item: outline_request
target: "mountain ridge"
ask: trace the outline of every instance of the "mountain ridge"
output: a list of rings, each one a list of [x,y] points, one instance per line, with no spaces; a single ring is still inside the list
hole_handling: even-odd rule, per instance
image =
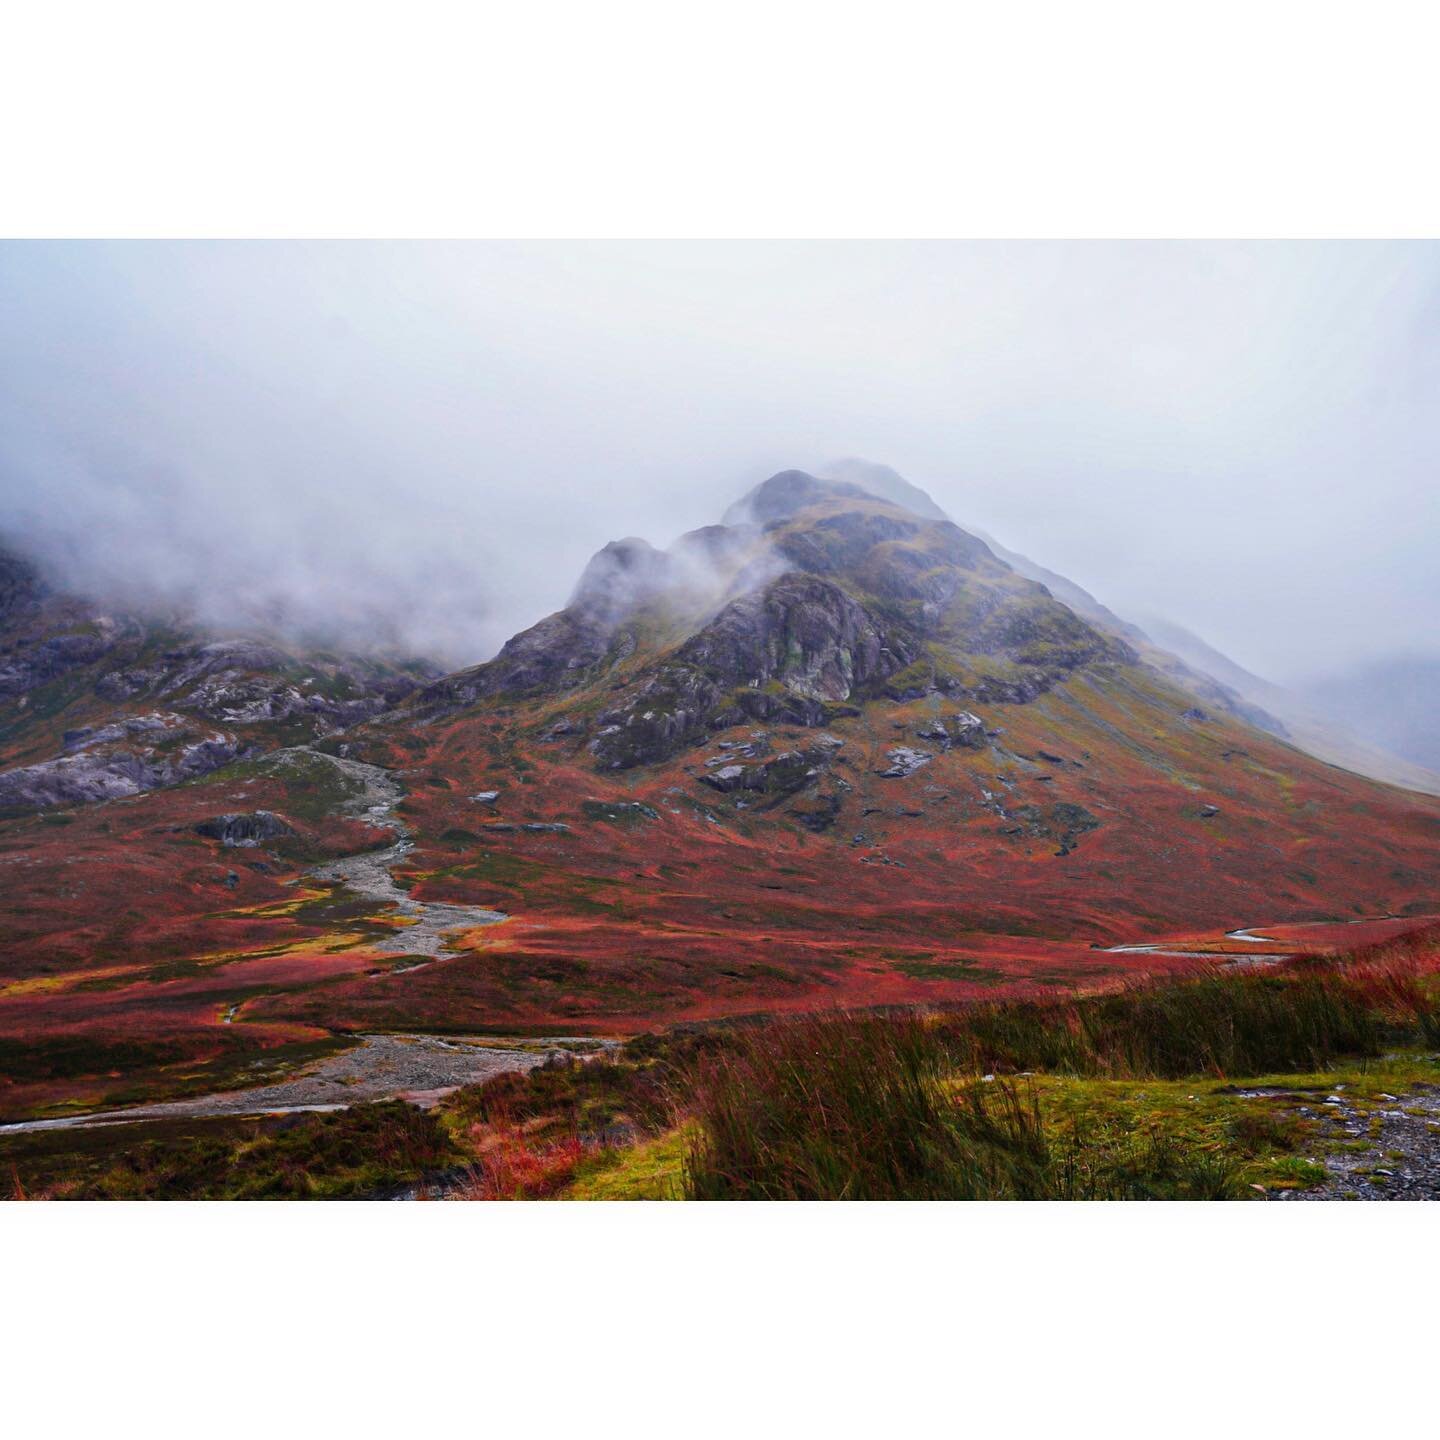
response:
[[[93,803],[192,780],[232,762],[345,728],[389,708],[435,673],[427,661],[394,661],[298,647],[273,636],[224,636],[176,618],[152,617],[106,606],[56,588],[31,561],[0,547],[0,811]]]

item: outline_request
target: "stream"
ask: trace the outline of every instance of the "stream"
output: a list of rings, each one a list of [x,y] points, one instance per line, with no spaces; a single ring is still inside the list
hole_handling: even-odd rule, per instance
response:
[[[617,1042],[569,1037],[547,1040],[460,1039],[421,1034],[365,1035],[357,1046],[305,1068],[298,1075],[273,1083],[125,1109],[0,1125],[0,1134],[130,1123],[143,1120],[337,1110],[358,1102],[404,1097],[424,1105],[455,1089],[502,1073],[532,1069],[558,1050],[601,1051]],[[503,912],[481,907],[418,900],[396,882],[391,870],[414,850],[407,827],[395,812],[405,792],[397,778],[381,767],[301,746],[271,757],[282,766],[289,756],[319,757],[337,768],[358,788],[340,807],[340,814],[391,832],[396,840],[388,847],[322,863],[306,873],[312,880],[345,887],[365,899],[387,905],[412,922],[372,945],[377,953],[416,957],[416,964],[395,967],[384,974],[412,971],[456,955],[447,938],[448,933],[508,919]],[[243,1001],[227,1006],[220,1023],[236,1024]]]
[[[1295,958],[1293,952],[1277,952],[1237,953],[1225,951],[1175,948],[1158,942],[1146,943],[1131,943],[1108,947],[1104,953],[1128,954],[1149,954],[1170,957],[1216,960],[1222,962],[1218,968],[1264,968]],[[1226,938],[1261,944],[1277,943],[1270,938],[1244,929],[1227,932]]]
[[[278,1082],[137,1107],[0,1125],[0,1134],[121,1124],[157,1119],[338,1110],[359,1102],[399,1098],[430,1105],[452,1090],[505,1072],[532,1070],[560,1051],[601,1053],[619,1042],[580,1037],[516,1040],[403,1033],[364,1035],[357,1046],[308,1066],[298,1074]],[[384,768],[305,747],[281,753],[319,757],[333,765],[357,786],[357,793],[343,803],[339,813],[393,833],[393,845],[324,863],[306,873],[316,881],[344,887],[369,900],[392,907],[412,922],[374,946],[379,953],[417,957],[417,963],[387,973],[418,969],[456,954],[446,938],[449,932],[508,919],[503,912],[481,907],[418,900],[396,882],[391,871],[415,848],[407,827],[395,812],[405,793],[396,777]],[[1106,953],[1152,954],[1222,960],[1226,966],[1272,965],[1292,957],[1277,953],[1232,954],[1170,948],[1157,942],[1111,946]],[[1255,932],[1238,928],[1227,938],[1273,944]],[[224,1024],[235,1023],[241,1004],[235,1004],[221,1017]]]
[[[414,970],[456,953],[445,939],[447,932],[500,922],[508,918],[503,912],[481,907],[417,900],[394,880],[391,869],[405,859],[414,848],[408,829],[395,812],[404,795],[403,788],[390,772],[380,767],[300,746],[302,753],[327,760],[360,787],[358,795],[342,804],[341,814],[392,832],[396,842],[383,850],[365,852],[325,863],[307,872],[311,877],[325,883],[343,885],[364,898],[393,907],[412,922],[372,947],[379,954],[418,956],[416,965],[397,967],[401,970]]]
[[[368,1034],[353,1048],[311,1064],[295,1076],[268,1084],[116,1110],[0,1124],[0,1135],[127,1124],[152,1120],[257,1115],[340,1110],[356,1103],[401,1098],[426,1107],[461,1086],[479,1083],[506,1072],[531,1070],[560,1053],[599,1054],[619,1042],[586,1037],[549,1037],[525,1040],[484,1037],[445,1037],[417,1034]]]

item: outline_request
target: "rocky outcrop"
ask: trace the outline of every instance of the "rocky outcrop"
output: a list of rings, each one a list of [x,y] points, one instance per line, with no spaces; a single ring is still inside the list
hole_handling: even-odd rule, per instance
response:
[[[1015,832],[1057,841],[1059,845],[1056,855],[1062,857],[1072,852],[1076,847],[1081,836],[1100,827],[1102,822],[1083,806],[1069,802],[1059,802],[1047,807],[1024,806],[1013,812],[1012,818],[1022,823],[1010,828]]]
[[[929,740],[939,745],[942,751],[955,747],[971,749],[983,749],[988,743],[985,724],[979,717],[968,711],[961,711],[947,717],[938,717],[916,731],[917,738]]]
[[[703,738],[711,730],[710,719],[719,704],[723,689],[715,679],[686,664],[667,664],[648,676],[621,706],[600,714],[599,729],[588,747],[601,769],[620,770],[663,760]]]
[[[618,769],[656,763],[703,739],[709,732],[751,719],[776,720],[812,727],[829,722],[832,704],[842,702],[911,661],[915,644],[907,635],[884,628],[841,588],[815,576],[788,574],[724,607],[715,618],[633,688],[622,703],[602,713],[590,748],[601,768]]]
[[[841,701],[912,662],[917,650],[915,639],[874,619],[864,607],[837,585],[813,575],[792,573],[730,603],[679,651],[678,659],[707,672],[725,685],[763,686],[773,680],[794,695],[819,701]]]
[[[934,756],[932,752],[917,750],[910,747],[895,747],[887,752],[885,764],[876,768],[875,773],[883,778],[903,778],[913,774],[933,760]]]
[[[111,611],[80,594],[64,592],[45,582],[29,560],[0,548],[0,695],[20,695],[76,670],[92,668],[94,692],[106,699],[125,700],[146,693],[167,696],[172,704],[209,678],[221,676],[267,680],[272,687],[293,685],[307,691],[345,701],[378,694],[388,701],[412,690],[435,669],[419,662],[395,663],[353,655],[296,649],[279,640],[250,637],[216,638],[174,616],[159,617]]]
[[[0,774],[0,809],[39,809],[95,803],[129,796],[194,779],[255,752],[230,735],[213,735],[164,751],[152,746],[99,747]]]
[[[542,690],[566,691],[591,680],[610,648],[611,630],[602,619],[585,610],[566,610],[555,613],[509,640],[493,661],[447,677],[424,688],[416,698],[414,709],[421,717],[468,708],[484,698],[509,693],[520,695]]]
[[[218,840],[227,848],[254,848],[269,841],[294,835],[295,831],[282,817],[270,811],[258,810],[250,814],[240,813],[225,814],[202,822],[194,827],[198,834]]]
[[[57,718],[64,729],[58,755],[0,773],[0,807],[30,809],[100,802],[184,782],[245,757],[349,728],[398,703],[435,671],[421,662],[398,663],[330,652],[292,650],[279,641],[250,638],[215,638],[186,628],[177,620],[107,612],[83,596],[63,593],[41,582],[33,567],[11,554],[0,552],[0,754],[30,760],[50,741]]]
[[[791,750],[778,753],[773,759],[757,764],[729,763],[701,776],[702,782],[723,793],[747,790],[775,794],[787,794],[799,789],[818,776],[819,770],[802,751]]]
[[[127,717],[123,720],[100,727],[82,727],[65,731],[62,737],[62,749],[68,754],[102,745],[125,741],[138,736],[154,736],[180,730],[185,724],[183,717],[169,712],[152,712],[148,714]]]
[[[786,750],[759,761],[739,760],[726,756],[723,763],[700,777],[702,783],[724,794],[754,792],[776,797],[794,794],[819,778],[829,765],[844,742],[833,736],[824,736],[803,749]]]

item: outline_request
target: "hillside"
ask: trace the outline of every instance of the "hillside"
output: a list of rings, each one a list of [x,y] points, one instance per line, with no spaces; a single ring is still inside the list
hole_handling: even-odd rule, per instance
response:
[[[436,673],[423,661],[398,662],[296,648],[272,637],[220,636],[198,630],[180,618],[128,614],[52,588],[29,561],[0,549],[0,812],[87,804],[179,784],[241,759],[338,731],[381,712]]]

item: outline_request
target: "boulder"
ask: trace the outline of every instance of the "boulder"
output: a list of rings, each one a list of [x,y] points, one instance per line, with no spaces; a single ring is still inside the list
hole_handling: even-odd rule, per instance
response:
[[[908,747],[896,747],[887,752],[888,765],[876,768],[875,773],[884,778],[901,778],[911,775],[929,763],[934,757],[932,753],[913,749]]]
[[[201,822],[194,827],[198,834],[218,840],[227,848],[254,848],[271,840],[294,835],[295,831],[282,817],[270,811],[258,810],[252,813],[229,813]]]
[[[977,716],[967,711],[961,711],[944,718],[937,717],[915,732],[918,738],[938,743],[942,750],[947,750],[953,746],[975,749],[984,748],[987,742],[984,722]]]
[[[733,793],[741,790],[780,796],[791,794],[803,788],[820,775],[834,753],[834,746],[813,746],[803,750],[786,750],[761,763],[747,764],[728,763],[701,776],[702,782],[722,793]]]

